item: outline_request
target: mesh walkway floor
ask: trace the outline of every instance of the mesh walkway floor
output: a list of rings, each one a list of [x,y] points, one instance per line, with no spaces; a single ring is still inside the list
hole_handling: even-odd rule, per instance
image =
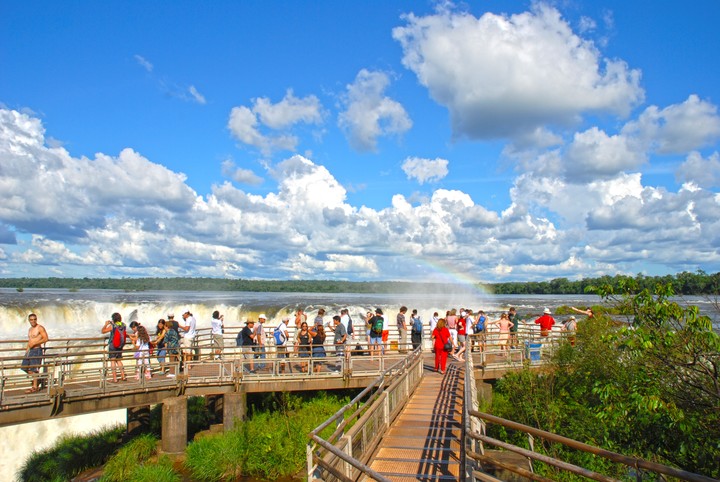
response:
[[[370,467],[392,480],[402,481],[413,480],[429,481],[442,480],[458,480],[460,476],[460,459],[462,434],[463,370],[458,366],[448,364],[448,369],[444,375],[430,371],[426,371],[419,385],[396,420],[387,432],[370,461]]]

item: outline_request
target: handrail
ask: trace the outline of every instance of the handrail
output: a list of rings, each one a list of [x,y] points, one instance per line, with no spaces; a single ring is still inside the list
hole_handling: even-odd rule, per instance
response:
[[[391,410],[389,397],[397,390],[411,391],[410,385],[404,382],[418,366],[422,371],[422,350],[418,349],[410,354],[400,362],[389,368],[355,398],[310,433],[307,450],[308,480],[312,479],[316,469],[321,467],[339,480],[355,480],[360,474],[384,482],[389,480],[363,463],[362,459],[367,458],[383,432],[376,431],[373,435],[373,440],[365,445],[364,431],[366,424],[374,420],[379,407],[383,407],[383,427],[387,428],[391,422],[387,418]],[[354,448],[353,440],[355,435],[363,435],[364,452],[360,454],[353,453]],[[363,405],[344,419],[344,414],[374,389],[373,393]],[[338,422],[336,430],[325,440],[318,434],[336,421]],[[317,453],[314,444],[321,447],[335,457],[325,461],[322,453]],[[345,452],[330,442],[344,440]],[[341,462],[348,464],[342,472],[335,466]],[[416,387],[421,377],[418,376],[412,388]],[[409,397],[409,393],[404,393],[403,403]],[[352,423],[352,427],[345,433],[345,428]],[[350,466],[358,473],[351,474]]]

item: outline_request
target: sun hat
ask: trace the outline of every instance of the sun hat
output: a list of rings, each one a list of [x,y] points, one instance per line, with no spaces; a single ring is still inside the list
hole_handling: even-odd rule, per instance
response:
[[[545,314],[551,314],[550,309],[546,307],[543,312]]]
[[[260,314],[258,318],[261,319],[267,319],[266,315],[264,314]]]

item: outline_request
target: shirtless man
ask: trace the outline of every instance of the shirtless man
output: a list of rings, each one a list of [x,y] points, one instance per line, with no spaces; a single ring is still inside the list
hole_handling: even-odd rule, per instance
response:
[[[30,328],[28,334],[28,338],[27,351],[25,357],[22,362],[22,370],[29,374],[38,374],[42,363],[42,356],[44,350],[42,346],[48,341],[48,336],[44,327],[37,323],[37,315],[33,313],[28,315],[28,320],[30,324]],[[27,393],[33,393],[38,391],[38,376],[32,376],[32,387],[25,392]]]

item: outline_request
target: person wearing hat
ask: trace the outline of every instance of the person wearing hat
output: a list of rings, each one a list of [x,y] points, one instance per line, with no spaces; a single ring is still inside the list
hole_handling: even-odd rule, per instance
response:
[[[266,359],[265,346],[265,339],[264,324],[266,321],[266,314],[260,314],[258,318],[258,322],[255,327],[255,341],[256,345],[255,350],[255,359]],[[257,364],[257,369],[261,369],[265,368],[265,362]]]
[[[570,316],[565,322],[562,327],[562,331],[568,333],[567,338],[571,345],[571,346],[575,346],[576,338],[575,334],[577,328],[577,324],[575,316]]]
[[[546,337],[549,335],[555,322],[554,318],[551,315],[550,309],[546,307],[544,310],[543,315],[536,319],[535,324],[540,324],[540,335]]]
[[[256,336],[254,326],[256,321],[252,320],[247,320],[244,327],[240,332],[238,336],[242,344],[242,348],[243,358],[249,360],[248,366],[251,373],[255,372],[254,364],[253,360],[254,356],[254,349],[256,342]]]
[[[276,342],[276,350],[278,358],[282,358],[286,360],[281,363],[278,368],[279,373],[284,373],[286,366],[292,374],[292,367],[288,360],[289,356],[287,346],[287,342],[289,339],[288,327],[287,326],[290,320],[290,316],[284,316],[275,331],[280,333],[280,339],[281,343]]]

